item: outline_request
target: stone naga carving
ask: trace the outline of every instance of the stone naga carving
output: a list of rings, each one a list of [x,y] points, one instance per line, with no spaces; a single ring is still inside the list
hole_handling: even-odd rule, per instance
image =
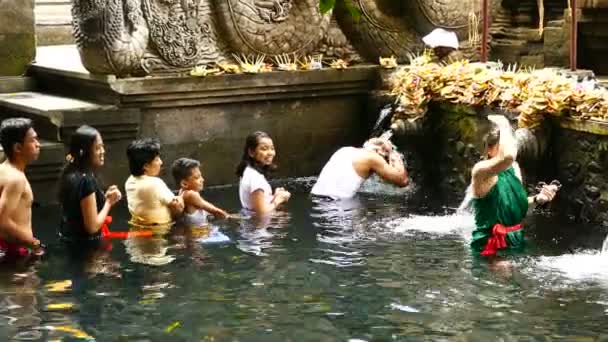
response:
[[[253,54],[277,55],[294,53],[302,55],[312,52],[318,45],[327,30],[330,23],[331,13],[322,15],[319,10],[319,0],[214,0],[217,9],[218,21],[232,50],[239,53]]]
[[[335,12],[338,23],[355,48],[361,53],[364,58],[370,61],[377,62],[379,57],[395,56],[401,62],[408,62],[407,55],[422,48],[420,37],[405,15],[403,6],[398,2],[383,0],[353,0],[352,4],[358,8],[362,16],[356,21],[348,10],[343,2],[337,2]]]
[[[149,41],[149,32],[147,23],[144,19],[139,0],[74,0],[72,6],[73,28],[75,38],[84,67],[92,73],[125,75],[141,70],[141,62]]]
[[[208,63],[225,59],[222,49],[223,45],[216,38],[210,4],[204,0],[74,0],[72,7],[73,27],[76,42],[84,67],[92,73],[111,74],[125,76],[189,68],[197,64]]]
[[[456,0],[412,0],[400,2],[391,0],[351,0],[363,15],[356,22],[340,0],[333,13],[320,14],[318,0],[74,0],[72,9],[74,33],[84,66],[92,73],[113,74],[124,76],[150,73],[186,71],[194,66],[225,61],[232,54],[263,54],[269,56],[284,54],[302,55],[321,52],[327,56],[357,60],[361,57],[370,62],[377,62],[379,57],[395,56],[402,62],[407,62],[409,54],[422,50],[421,36],[438,27],[456,30],[462,41],[467,33],[467,6]],[[332,21],[332,14],[339,25]],[[475,51],[475,45],[469,49]]]
[[[428,0],[412,0],[399,2],[390,0],[352,0],[353,5],[357,7],[361,14],[361,18],[357,21],[353,19],[343,2],[337,2],[335,13],[342,29],[355,47],[367,60],[376,62],[381,57],[395,56],[402,63],[407,63],[409,55],[421,52],[424,47],[420,38],[439,27],[456,32],[461,42],[461,49],[467,58],[475,58],[478,54],[480,39],[479,35],[480,11],[475,5],[478,1]],[[496,12],[499,6],[494,4],[490,11]]]

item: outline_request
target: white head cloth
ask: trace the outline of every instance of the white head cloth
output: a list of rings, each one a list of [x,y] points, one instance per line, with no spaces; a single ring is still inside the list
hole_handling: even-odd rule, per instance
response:
[[[457,36],[455,32],[445,30],[441,28],[437,28],[430,33],[424,37],[422,39],[424,43],[432,48],[439,47],[450,47],[455,49],[459,49],[459,44]]]

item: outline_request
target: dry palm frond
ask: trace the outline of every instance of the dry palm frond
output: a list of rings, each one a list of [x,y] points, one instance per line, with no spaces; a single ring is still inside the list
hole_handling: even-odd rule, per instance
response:
[[[240,66],[236,64],[224,63],[217,63],[217,66],[224,72],[230,74],[236,74],[241,72]]]
[[[206,67],[208,66],[195,66],[190,72],[191,77],[192,76],[199,77],[205,77],[211,75],[217,75],[221,74],[221,70],[217,68],[212,68],[210,69]]]
[[[396,58],[393,56],[385,58],[381,57],[379,59],[379,63],[383,68],[390,69],[396,68],[398,64]]]
[[[241,70],[245,73],[258,73],[267,71],[264,61],[266,55],[257,55],[253,56],[239,55],[233,54],[234,59],[236,60],[239,65]]]
[[[273,58],[274,63],[278,70],[287,71],[294,71],[298,69],[297,63],[297,57],[294,53],[293,59],[287,54],[281,54],[283,55],[278,55]]]
[[[302,70],[318,70],[322,69],[322,63],[323,55],[316,55],[314,56],[305,56],[303,62],[298,62]]]
[[[505,109],[519,111],[519,126],[532,128],[538,126],[546,116],[568,116],[580,119],[608,120],[608,90],[598,87],[591,81],[579,83],[574,79],[568,77],[553,69],[544,69],[536,70],[515,64],[506,66],[504,71],[499,67],[489,67],[484,64],[461,61],[442,66],[435,63],[423,63],[423,55],[412,57],[413,63],[393,73],[391,80],[391,94],[395,96],[398,108],[392,120],[410,120],[425,116],[429,102],[433,100],[473,106],[498,106]]]
[[[334,69],[341,70],[347,69],[348,67],[348,63],[342,59],[333,59],[329,64],[330,67]]]

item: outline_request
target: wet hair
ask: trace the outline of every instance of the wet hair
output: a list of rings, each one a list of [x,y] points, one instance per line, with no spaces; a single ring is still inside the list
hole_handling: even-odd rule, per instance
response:
[[[87,125],[82,125],[71,135],[70,139],[68,156],[66,158],[66,163],[60,175],[59,182],[59,190],[58,194],[60,203],[64,197],[64,194],[69,191],[68,186],[73,185],[73,178],[75,174],[90,173],[97,180],[95,175],[91,169],[91,151],[99,133],[97,129]]]
[[[14,156],[13,146],[17,144],[23,144],[27,133],[33,127],[32,120],[25,118],[10,118],[2,121],[0,128],[0,143],[5,153],[9,160],[12,160]]]
[[[372,149],[374,147],[382,149],[383,148],[385,143],[390,143],[380,138],[371,138],[364,143],[363,146],[364,149]],[[378,153],[380,156],[388,162],[389,158],[389,154]],[[376,153],[378,152],[374,150]]]
[[[130,173],[135,176],[140,176],[144,174],[144,165],[153,161],[156,157],[160,155],[160,143],[158,140],[151,138],[145,138],[132,141],[127,148],[127,156],[129,165]]]
[[[175,181],[176,186],[180,187],[181,181],[191,176],[194,169],[200,167],[200,162],[196,160],[188,158],[179,158],[173,162],[171,170],[172,171],[172,175]]]
[[[484,151],[483,158],[487,158],[488,153],[489,149],[499,143],[500,139],[500,130],[495,124],[485,136],[484,135],[483,144]]]
[[[261,131],[257,131],[252,133],[247,136],[243,152],[242,158],[236,170],[236,174],[241,178],[247,166],[249,166],[255,169],[259,172],[266,176],[277,168],[277,164],[265,165],[260,165],[255,159],[250,156],[249,151],[255,150],[259,144],[259,141],[264,138],[271,138],[267,133]]]

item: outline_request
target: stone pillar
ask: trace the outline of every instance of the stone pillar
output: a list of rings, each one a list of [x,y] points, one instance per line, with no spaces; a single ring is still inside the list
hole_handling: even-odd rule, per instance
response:
[[[0,0],[0,76],[13,76],[23,74],[28,64],[34,60],[36,43],[35,34],[34,5],[34,0]]]

